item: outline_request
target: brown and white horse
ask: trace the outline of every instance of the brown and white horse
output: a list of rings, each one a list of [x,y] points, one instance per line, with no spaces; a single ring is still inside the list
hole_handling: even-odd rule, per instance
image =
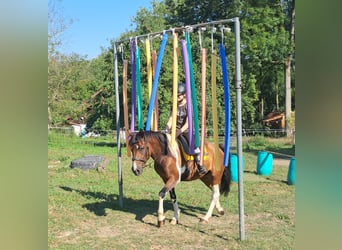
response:
[[[182,145],[178,141],[175,146],[171,147],[170,135],[162,132],[145,131],[131,133],[129,137],[129,147],[132,152],[132,171],[137,176],[141,175],[146,163],[150,157],[154,160],[154,168],[165,184],[159,193],[158,222],[159,227],[164,224],[165,220],[163,202],[166,195],[169,191],[172,202],[174,211],[174,215],[170,223],[177,225],[180,213],[176,197],[175,188],[180,181],[190,181],[200,179],[212,192],[211,200],[209,208],[205,216],[200,221],[207,223],[212,215],[215,206],[219,214],[224,215],[224,210],[219,203],[220,192],[227,196],[230,190],[231,175],[230,174],[230,168],[223,165],[223,152],[221,147],[219,150],[219,158],[220,166],[215,167],[215,148],[213,143],[207,142],[204,143],[204,156],[203,164],[208,171],[205,175],[200,176],[197,171],[193,156],[185,154],[181,151]]]

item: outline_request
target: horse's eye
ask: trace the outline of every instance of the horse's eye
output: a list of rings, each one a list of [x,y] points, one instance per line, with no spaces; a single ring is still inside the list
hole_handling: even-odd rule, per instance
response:
[[[137,150],[143,150],[145,148],[142,146],[140,146],[136,144],[137,145],[135,145]]]

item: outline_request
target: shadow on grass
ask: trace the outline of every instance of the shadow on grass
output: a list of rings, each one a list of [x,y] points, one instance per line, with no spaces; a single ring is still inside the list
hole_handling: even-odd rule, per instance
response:
[[[281,180],[274,178],[272,177],[274,176],[263,176],[258,174],[257,171],[253,171],[245,170],[244,173],[247,173],[257,175],[263,177],[264,177],[264,179],[272,182],[276,182],[284,184],[288,185],[286,184],[288,184],[287,180]]]
[[[82,207],[93,213],[98,216],[107,216],[106,209],[116,210],[131,213],[136,215],[135,219],[144,223],[157,227],[156,224],[147,223],[142,219],[147,215],[153,215],[157,216],[158,200],[145,200],[147,199],[137,200],[133,199],[124,197],[123,201],[124,205],[123,207],[120,207],[119,202],[119,196],[116,194],[108,194],[101,192],[84,191],[65,186],[60,186],[60,188],[68,192],[75,192],[87,198],[91,199],[104,200],[97,202],[84,204]],[[206,213],[206,209],[192,206],[179,202],[179,207],[182,212],[180,213],[184,214],[197,217],[196,214],[201,213]],[[171,210],[173,211],[172,203],[171,200],[166,198],[164,201],[164,211]],[[208,195],[208,204],[210,198]]]
[[[267,180],[274,182],[278,182],[284,184],[288,185],[286,184],[288,184],[287,180],[281,180],[269,177],[266,177]]]
[[[268,147],[262,150],[254,149],[246,149],[245,151],[253,154],[256,156],[258,156],[258,152],[261,151],[266,151],[272,154],[274,159],[283,159],[288,160],[295,156],[295,149],[293,148],[276,148]]]

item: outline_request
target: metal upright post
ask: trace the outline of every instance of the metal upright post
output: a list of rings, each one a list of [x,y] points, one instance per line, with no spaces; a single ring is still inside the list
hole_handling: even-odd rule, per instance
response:
[[[236,63],[236,96],[237,130],[237,144],[238,166],[238,186],[239,208],[239,218],[240,240],[245,240],[244,216],[244,203],[243,184],[243,180],[242,175],[243,177],[242,160],[242,126],[241,103],[241,90],[242,86],[241,75],[241,71],[240,64],[241,66],[240,51],[240,26],[239,17],[234,18],[236,53],[235,57]]]
[[[119,203],[120,207],[123,207],[123,196],[122,177],[122,173],[121,152],[121,148],[120,127],[120,105],[118,83],[118,68],[117,55],[117,51],[115,41],[114,44],[114,67],[115,83],[116,103],[116,118],[117,138],[117,143],[118,169],[118,174],[119,194]]]

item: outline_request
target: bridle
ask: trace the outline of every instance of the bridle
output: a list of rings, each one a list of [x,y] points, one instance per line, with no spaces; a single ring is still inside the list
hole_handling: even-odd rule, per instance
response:
[[[149,149],[150,148],[146,147],[146,150],[145,147],[139,146],[137,144],[137,150],[145,150],[145,153],[144,151],[144,155],[147,159],[148,151],[149,153]],[[143,164],[147,164],[146,163],[147,160],[140,158],[135,157],[133,152],[132,162],[137,161],[139,161],[143,163]]]
[[[135,158],[134,156],[132,159],[133,163],[135,161],[139,161],[145,164],[146,162],[146,160],[139,158]]]

